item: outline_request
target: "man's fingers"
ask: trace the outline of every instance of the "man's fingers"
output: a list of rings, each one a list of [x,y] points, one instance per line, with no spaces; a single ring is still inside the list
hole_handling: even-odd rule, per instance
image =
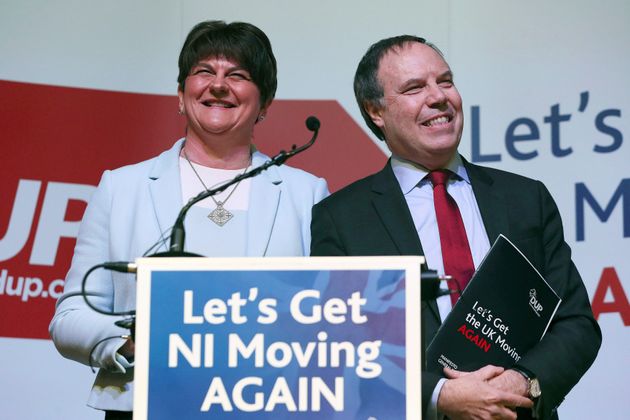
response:
[[[473,373],[477,375],[483,380],[488,380],[497,376],[501,374],[505,370],[504,368],[492,365],[487,365]]]
[[[476,371],[471,372],[465,371],[459,371],[444,367],[443,371],[445,375],[448,379],[456,379],[471,374],[476,376],[481,380],[488,380],[497,376],[504,372],[504,368],[492,365],[488,365]]]
[[[498,418],[512,420],[517,420],[517,413],[513,410],[510,409],[506,407],[502,407],[497,411],[500,411],[496,414],[500,417],[493,416],[493,418]]]
[[[445,375],[448,379],[456,379],[466,375],[470,373],[471,372],[453,370],[447,367],[444,367],[443,371]]]
[[[528,398],[516,394],[510,393],[504,393],[502,400],[504,406],[511,407],[518,407],[529,408],[533,407],[533,401]]]

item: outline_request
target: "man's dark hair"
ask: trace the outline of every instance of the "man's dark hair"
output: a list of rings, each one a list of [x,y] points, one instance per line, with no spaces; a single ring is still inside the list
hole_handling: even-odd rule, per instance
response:
[[[385,140],[384,134],[380,128],[374,124],[366,109],[367,104],[377,107],[382,105],[381,101],[384,95],[383,88],[378,79],[378,72],[381,59],[385,55],[392,50],[401,48],[406,44],[416,42],[427,45],[443,56],[440,50],[433,44],[421,37],[410,35],[401,35],[381,40],[369,47],[359,64],[356,71],[354,81],[354,89],[355,97],[363,117],[366,123],[373,133],[381,140]]]
[[[277,67],[270,41],[263,31],[251,24],[242,22],[227,23],[215,20],[202,22],[193,27],[187,36],[180,53],[178,62],[179,68],[178,82],[180,91],[184,91],[185,81],[191,70],[201,60],[211,57],[223,57],[236,62],[249,73],[260,92],[260,100],[262,106],[268,105],[273,99],[277,88]]]

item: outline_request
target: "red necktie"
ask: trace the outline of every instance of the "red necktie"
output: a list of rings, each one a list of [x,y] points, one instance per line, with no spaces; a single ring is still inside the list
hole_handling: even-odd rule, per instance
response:
[[[450,295],[453,306],[458,299],[460,293],[466,286],[475,270],[471,252],[462,218],[456,202],[447,192],[447,184],[452,172],[445,170],[437,170],[429,173],[429,177],[433,185],[434,204],[438,226],[445,274],[452,276],[454,280],[448,282],[449,289],[455,292]]]

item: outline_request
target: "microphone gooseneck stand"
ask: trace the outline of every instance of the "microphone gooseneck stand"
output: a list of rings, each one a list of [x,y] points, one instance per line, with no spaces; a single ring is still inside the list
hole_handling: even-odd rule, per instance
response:
[[[245,179],[253,177],[258,175],[265,170],[272,166],[279,166],[283,164],[290,158],[302,152],[312,146],[317,138],[320,126],[320,122],[315,116],[309,116],[305,122],[306,126],[313,134],[309,142],[299,147],[294,144],[288,152],[283,150],[263,164],[249,171],[244,173],[225,183],[215,188],[203,191],[196,196],[190,199],[182,208],[172,228],[170,239],[170,246],[168,251],[151,255],[151,257],[180,257],[189,256],[200,257],[200,255],[184,252],[185,235],[184,220],[189,209],[198,202],[215,195],[225,190],[231,186]]]
[[[188,201],[181,209],[171,231],[170,240],[170,246],[168,251],[149,255],[151,257],[202,257],[199,255],[184,251],[185,234],[184,219],[189,209],[198,202],[221,192],[238,182],[258,175],[265,170],[272,166],[279,166],[283,164],[290,158],[304,151],[312,146],[317,138],[320,127],[319,119],[310,115],[305,122],[307,129],[314,133],[308,143],[298,147],[294,144],[289,151],[282,150],[275,156],[258,167],[254,168],[215,188],[203,191]],[[113,312],[107,312],[100,309],[91,303],[88,298],[89,294],[86,289],[87,279],[92,272],[98,268],[129,273],[136,273],[136,267],[135,263],[121,262],[109,262],[93,266],[84,276],[81,287],[81,294],[88,307],[100,313],[108,315],[122,315],[128,317],[114,323],[118,326],[130,330],[132,339],[135,339],[135,311]]]

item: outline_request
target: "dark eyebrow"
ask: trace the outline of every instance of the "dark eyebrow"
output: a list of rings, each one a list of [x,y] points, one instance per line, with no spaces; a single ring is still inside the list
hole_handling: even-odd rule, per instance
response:
[[[452,71],[450,70],[448,70],[444,72],[438,77],[438,79],[442,79],[446,78],[453,79],[454,77],[454,75]]]
[[[192,67],[199,67],[210,68],[211,66],[205,62],[199,61]]]
[[[243,67],[239,65],[235,65],[227,68],[227,73],[230,73],[236,71],[243,71],[249,74],[249,72]],[[213,66],[207,63],[201,61],[197,63],[191,68],[193,68],[200,67],[206,69],[212,69],[214,70]]]
[[[242,67],[238,66],[230,68],[229,68],[227,73],[240,72],[241,72],[245,73],[246,77],[251,77],[251,73],[246,69]]]
[[[399,90],[400,92],[404,92],[405,91],[411,87],[417,85],[423,85],[427,82],[422,78],[413,78],[405,81],[402,85]]]
[[[424,78],[413,78],[406,80],[398,91],[403,92],[408,89],[412,86],[417,85],[424,85],[426,82]],[[440,74],[437,78],[438,81],[446,79],[453,79],[453,72],[449,69]]]

